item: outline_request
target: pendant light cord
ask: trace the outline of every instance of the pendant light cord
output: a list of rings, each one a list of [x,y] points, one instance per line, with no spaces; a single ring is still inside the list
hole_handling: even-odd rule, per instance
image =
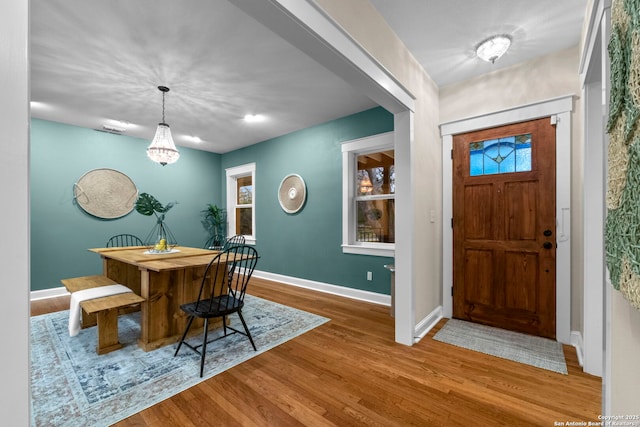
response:
[[[162,94],[163,98],[162,109],[162,122],[165,123],[165,93],[167,93],[163,91]]]
[[[162,93],[162,123],[165,124],[166,124],[165,119],[165,94],[170,90],[168,87],[164,86],[158,86],[158,88]]]

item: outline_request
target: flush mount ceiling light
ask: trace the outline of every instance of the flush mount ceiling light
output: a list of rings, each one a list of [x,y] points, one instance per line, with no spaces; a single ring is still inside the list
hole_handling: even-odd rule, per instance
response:
[[[151,143],[147,149],[147,154],[150,159],[162,165],[170,164],[176,162],[180,156],[172,137],[169,125],[165,123],[165,95],[170,89],[164,86],[158,86],[158,88],[162,93],[162,122],[159,123],[154,137]]]
[[[261,122],[265,120],[265,118],[263,115],[257,114],[248,114],[244,116],[244,120],[247,122],[252,123]]]
[[[511,43],[511,37],[506,35],[496,35],[485,40],[478,45],[476,49],[476,55],[483,60],[489,62],[493,63],[503,55],[508,49]]]
[[[130,122],[122,120],[108,119],[102,126],[102,130],[111,133],[117,134],[121,134],[125,132],[133,126]]]

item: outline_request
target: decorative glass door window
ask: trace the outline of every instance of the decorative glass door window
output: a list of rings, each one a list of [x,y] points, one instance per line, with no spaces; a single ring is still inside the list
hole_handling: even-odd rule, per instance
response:
[[[506,173],[522,172],[531,171],[532,166],[531,161],[531,134],[524,134],[477,142],[470,143],[470,176],[475,176]]]

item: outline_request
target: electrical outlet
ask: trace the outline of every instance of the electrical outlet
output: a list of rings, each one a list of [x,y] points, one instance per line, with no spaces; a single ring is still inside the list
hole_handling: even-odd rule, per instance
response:
[[[370,281],[372,280],[372,273],[373,272],[369,271],[367,273],[367,280]]]

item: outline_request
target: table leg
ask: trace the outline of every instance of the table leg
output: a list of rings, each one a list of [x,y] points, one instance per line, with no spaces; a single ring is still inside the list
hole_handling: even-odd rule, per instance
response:
[[[141,296],[146,299],[141,305],[141,331],[139,341],[138,339],[139,346],[146,350],[146,347],[149,342],[150,316],[150,284],[149,271],[142,268],[140,270],[141,274],[140,281],[141,290],[140,288]]]

